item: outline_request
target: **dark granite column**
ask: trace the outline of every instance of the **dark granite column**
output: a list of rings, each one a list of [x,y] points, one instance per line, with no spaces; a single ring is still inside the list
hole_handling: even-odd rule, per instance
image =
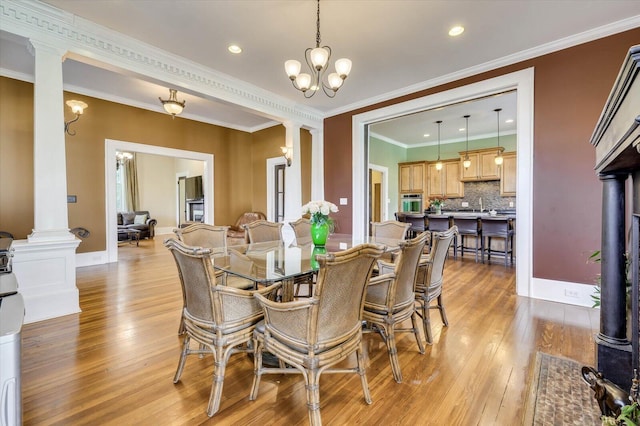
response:
[[[601,258],[601,295],[600,332],[596,337],[598,370],[607,378],[626,390],[630,389],[632,372],[631,365],[631,344],[626,335],[627,312],[626,305],[625,250],[625,182],[628,174],[604,174],[599,177],[603,183],[602,237]]]

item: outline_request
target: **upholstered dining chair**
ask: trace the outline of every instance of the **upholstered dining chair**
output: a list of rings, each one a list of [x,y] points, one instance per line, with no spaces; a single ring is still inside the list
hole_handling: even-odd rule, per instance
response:
[[[391,238],[402,240],[406,238],[407,232],[411,226],[411,223],[402,222],[394,220],[390,220],[382,222],[371,222],[372,237]]]
[[[311,220],[306,218],[302,217],[297,220],[293,222],[289,222],[289,226],[290,225],[294,231],[296,239],[298,240],[301,238],[309,240],[310,236],[311,228]]]
[[[429,312],[430,309],[438,309],[444,325],[448,327],[448,322],[445,309],[442,298],[442,289],[444,278],[444,271],[445,261],[448,255],[449,249],[457,234],[458,230],[456,226],[453,226],[446,231],[442,232],[434,232],[431,237],[432,245],[430,253],[422,257],[419,266],[415,297],[419,307],[418,313],[422,320],[427,343],[432,345],[433,341]],[[433,300],[437,301],[436,306],[430,306]]]
[[[253,384],[250,399],[257,399],[261,375],[266,374],[302,373],[305,378],[307,403],[310,425],[321,425],[319,393],[319,381],[321,373],[357,373],[360,377],[365,400],[370,405],[371,398],[365,373],[362,349],[362,315],[365,288],[370,277],[373,265],[383,251],[383,247],[372,244],[363,244],[344,251],[318,256],[320,266],[315,291],[311,298],[278,304],[260,295],[255,296],[263,307],[265,316],[264,327],[258,327],[254,333],[255,363]],[[271,353],[292,368],[270,368],[262,366],[262,350]],[[356,368],[329,368],[356,352]]]
[[[423,354],[425,350],[419,332],[419,322],[415,304],[415,289],[418,266],[427,238],[428,232],[423,232],[413,239],[400,243],[400,250],[396,255],[395,262],[390,264],[382,260],[378,260],[379,275],[371,279],[366,291],[363,318],[367,323],[368,331],[376,331],[380,333],[386,345],[395,381],[399,383],[403,380],[398,358],[395,336],[397,332],[410,332],[414,333],[420,353]],[[400,324],[411,317],[412,328],[406,329],[397,328]]]
[[[254,243],[274,241],[282,240],[282,231],[283,223],[272,222],[265,220],[260,220],[244,225],[244,227],[247,232],[249,243]]]
[[[227,234],[228,226],[216,226],[200,223],[196,223],[183,228],[173,229],[179,241],[190,247],[199,247],[211,249],[213,255],[226,254],[227,248]],[[217,278],[224,285],[248,290],[254,288],[254,283],[244,278],[233,275],[229,275],[222,272],[216,272]],[[183,334],[185,330],[184,321],[182,317],[178,333]]]
[[[217,284],[211,258],[211,249],[186,246],[175,239],[168,239],[164,243],[175,259],[186,303],[183,309],[183,316],[186,329],[179,363],[173,380],[174,384],[179,381],[185,365],[187,356],[193,354],[214,354],[214,376],[206,414],[211,417],[219,410],[226,367],[230,354],[251,352],[245,344],[251,340],[256,324],[263,319],[263,312],[254,295],[259,294],[265,298],[280,288],[278,284],[254,291],[247,291]],[[199,344],[198,349],[191,349],[190,343],[192,339]]]
[[[198,247],[211,248],[213,253],[226,253],[227,243],[227,232],[229,228],[228,226],[217,226],[201,223],[196,223],[183,228],[174,229],[174,232],[179,240],[189,246]]]

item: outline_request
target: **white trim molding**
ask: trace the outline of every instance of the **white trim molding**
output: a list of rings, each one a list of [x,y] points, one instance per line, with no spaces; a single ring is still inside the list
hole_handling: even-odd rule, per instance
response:
[[[531,297],[550,301],[588,307],[593,307],[594,301],[591,296],[594,294],[595,285],[590,285],[561,281],[536,278],[532,278],[532,286]]]

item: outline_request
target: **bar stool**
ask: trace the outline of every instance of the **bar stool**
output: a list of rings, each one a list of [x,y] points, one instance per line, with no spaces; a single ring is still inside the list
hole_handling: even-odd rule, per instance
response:
[[[499,253],[504,256],[505,267],[508,265],[508,259],[513,266],[513,240],[514,232],[512,218],[508,217],[482,217],[481,222],[483,237],[488,239],[485,247],[487,254],[487,262],[490,263],[491,253]],[[504,250],[491,249],[491,238],[497,238],[504,239]],[[483,254],[483,263],[484,261],[484,252]]]
[[[411,224],[411,227],[409,229],[409,234],[411,238],[415,238],[418,235],[426,230],[425,217],[424,213],[408,213],[404,215],[404,219],[403,221]]]
[[[480,217],[472,216],[457,216],[453,215],[453,222],[458,228],[458,232],[460,236],[460,249],[461,257],[463,257],[465,252],[475,252],[475,260],[478,264],[479,253],[481,262],[484,262],[483,254],[484,246],[484,241],[482,228],[482,224]],[[465,247],[465,236],[474,237],[475,239],[475,248],[471,247]]]
[[[451,216],[442,214],[427,214],[428,222],[428,226],[427,228],[430,233],[430,249],[431,247],[431,242],[433,239],[433,232],[444,232],[450,229],[453,225],[453,219]],[[453,248],[453,255],[454,259],[457,259],[457,233],[454,237],[452,246]]]

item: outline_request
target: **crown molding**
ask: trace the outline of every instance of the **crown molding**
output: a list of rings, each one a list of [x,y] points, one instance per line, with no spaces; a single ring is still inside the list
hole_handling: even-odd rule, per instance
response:
[[[640,14],[631,17],[573,35],[513,54],[491,61],[438,77],[377,96],[373,97],[329,111],[325,114],[326,118],[352,111],[421,91],[459,80],[499,68],[565,49],[598,39],[629,30],[640,27]]]
[[[322,127],[324,115],[319,111],[291,101],[265,90],[176,55],[172,54],[79,17],[38,1],[26,2],[11,0],[0,0],[0,16],[3,30],[32,40],[37,40],[68,51],[68,57],[98,66],[118,70],[152,79],[194,93],[198,93],[226,102],[232,103],[251,110],[276,121],[289,120],[299,122],[308,127],[313,128]]]
[[[414,144],[407,144],[377,133],[375,132],[370,132],[370,136],[384,142],[388,143],[407,149],[417,148],[431,146],[437,146],[438,142],[437,141]],[[488,139],[498,137],[497,133],[489,133],[487,134],[481,134],[469,138],[469,141]],[[453,138],[451,139],[440,140],[440,144],[442,145],[462,142],[466,142],[466,138]],[[501,132],[501,136],[515,135],[517,132],[515,131]]]

